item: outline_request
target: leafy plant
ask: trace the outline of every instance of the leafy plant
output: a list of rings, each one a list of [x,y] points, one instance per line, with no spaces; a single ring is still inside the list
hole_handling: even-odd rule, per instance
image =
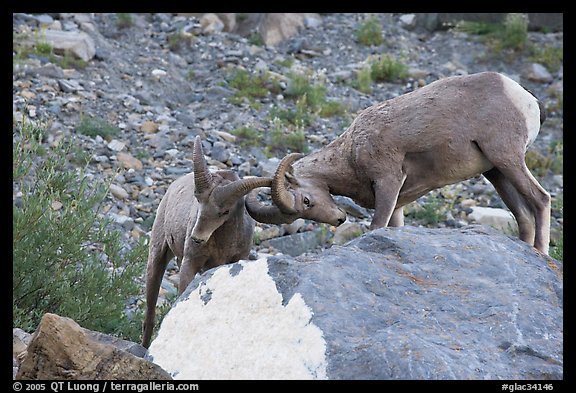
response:
[[[92,137],[96,137],[98,135],[107,140],[110,140],[117,135],[121,131],[116,127],[110,124],[102,118],[97,117],[81,116],[80,123],[77,127],[76,130],[78,133]]]
[[[300,128],[292,128],[284,129],[282,126],[282,122],[278,119],[274,119],[272,122],[273,128],[269,135],[269,142],[266,147],[268,152],[280,153],[284,154],[289,150],[292,152],[300,152],[305,153],[309,151],[309,150],[304,131]]]
[[[258,130],[248,127],[241,127],[236,129],[230,132],[238,138],[238,144],[243,147],[246,147],[261,144],[263,140],[263,136]]]
[[[528,18],[526,14],[514,13],[506,14],[505,20],[501,23],[493,23],[462,21],[455,25],[456,30],[480,37],[481,41],[485,42],[489,49],[492,55],[497,56],[505,55],[504,51],[521,51],[525,49],[527,44],[528,30]],[[510,60],[514,56],[508,56]]]
[[[236,69],[229,79],[228,81],[228,85],[236,90],[235,95],[230,99],[233,104],[238,104],[246,98],[250,103],[254,104],[256,99],[262,98],[267,96],[269,92],[279,92],[280,90],[279,84],[276,81],[269,77],[268,72],[261,75],[251,74],[247,71],[242,69]]]
[[[43,157],[38,157],[36,152],[40,145],[30,125],[24,123],[17,126],[13,144],[13,182],[21,197],[13,202],[13,326],[29,331],[35,330],[43,314],[48,312],[71,318],[86,328],[138,341],[140,334],[141,319],[130,319],[125,312],[128,300],[141,292],[139,280],[143,274],[146,246],[142,241],[131,249],[123,248],[120,233],[112,229],[109,221],[101,217],[100,206],[107,193],[111,179],[106,182],[89,178],[83,171],[75,171],[68,168],[67,158],[74,141],[64,141]]]
[[[391,82],[399,80],[405,78],[407,74],[408,67],[400,61],[389,55],[383,55],[372,61],[370,66],[371,70],[371,78],[375,81],[387,81]]]
[[[358,71],[357,72],[356,79],[354,87],[358,90],[366,94],[372,93],[372,72],[369,67],[365,67]]]
[[[558,72],[563,63],[563,48],[554,47],[548,46],[541,48],[536,46],[532,46],[531,49],[532,54],[530,57],[531,62],[539,63],[545,66],[549,71],[554,72]]]
[[[117,17],[116,26],[120,29],[128,28],[132,26],[133,22],[132,17],[130,13],[117,13],[116,15]]]
[[[451,203],[447,203],[440,191],[433,191],[424,197],[424,203],[420,205],[417,201],[410,204],[411,209],[407,209],[406,216],[418,221],[426,226],[435,226],[443,220],[451,207]]]
[[[383,43],[382,31],[379,20],[373,15],[367,19],[361,24],[356,32],[356,38],[359,43],[366,46],[379,45]]]

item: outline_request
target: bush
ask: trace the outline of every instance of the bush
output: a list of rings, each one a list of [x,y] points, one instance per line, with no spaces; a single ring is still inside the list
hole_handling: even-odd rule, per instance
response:
[[[379,45],[383,43],[382,30],[380,24],[378,20],[375,16],[371,16],[365,21],[361,24],[356,33],[356,37],[358,42],[363,45],[369,46],[374,45]]]
[[[81,116],[80,120],[80,124],[77,126],[76,131],[81,134],[89,136],[93,138],[99,135],[106,140],[110,140],[117,135],[120,131],[117,127],[113,126],[103,119],[96,117],[94,118],[86,116]]]
[[[34,127],[29,124],[18,125],[13,141],[13,188],[21,192],[21,198],[16,198],[13,203],[13,327],[19,327],[27,331],[35,330],[43,314],[48,312],[71,318],[86,328],[122,337],[134,341],[139,341],[141,326],[141,312],[137,310],[132,320],[126,315],[127,303],[140,293],[142,286],[139,281],[143,274],[145,264],[146,246],[142,241],[131,250],[123,249],[119,233],[110,227],[110,222],[101,218],[99,214],[99,207],[107,193],[109,184],[86,177],[83,173],[67,168],[67,160],[73,141],[64,142],[40,158],[36,153],[40,146],[40,141],[34,138]]]
[[[370,68],[367,67],[357,71],[356,81],[354,85],[356,89],[366,94],[370,94],[372,91],[372,72]]]
[[[407,66],[398,60],[393,57],[389,55],[380,56],[377,60],[371,62],[371,76],[374,81],[382,81],[393,82],[407,77]]]

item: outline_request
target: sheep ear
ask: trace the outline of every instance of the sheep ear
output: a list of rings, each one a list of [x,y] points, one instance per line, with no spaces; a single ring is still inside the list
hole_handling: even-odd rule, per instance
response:
[[[290,166],[290,170],[285,173],[285,177],[292,186],[297,187],[300,185],[296,177],[293,175],[292,170],[292,166]]]
[[[195,192],[197,196],[203,194],[210,189],[211,189],[214,184],[214,179],[207,166],[206,160],[205,160],[200,136],[196,136],[194,144],[193,159],[193,166],[195,185]]]

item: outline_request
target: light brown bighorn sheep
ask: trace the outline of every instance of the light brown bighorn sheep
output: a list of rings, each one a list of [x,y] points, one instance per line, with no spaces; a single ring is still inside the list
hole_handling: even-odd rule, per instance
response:
[[[194,141],[193,162],[193,172],[178,179],[170,185],[159,205],[151,233],[146,278],[146,297],[147,307],[143,327],[142,345],[147,348],[150,344],[154,324],[156,304],[162,279],[168,263],[175,255],[180,269],[178,291],[181,295],[197,273],[213,267],[247,258],[251,247],[255,221],[246,213],[244,197],[249,191],[259,187],[271,187],[272,178],[256,178],[240,179],[233,171],[218,171],[213,174],[208,170],[199,135]]]
[[[299,217],[335,224],[342,222],[347,215],[336,206],[330,194],[348,196],[364,207],[376,209],[370,228],[404,225],[403,206],[432,190],[483,174],[493,185],[517,220],[520,238],[547,255],[549,247],[550,211],[550,196],[531,174],[525,163],[525,154],[528,147],[535,139],[545,118],[544,106],[530,93],[510,78],[496,72],[484,72],[476,74],[444,78],[411,92],[372,106],[361,112],[343,134],[327,146],[305,157],[295,153],[285,157],[278,166],[272,188],[273,206],[260,205],[253,192],[246,199],[248,212],[258,221],[268,223],[290,222]]]

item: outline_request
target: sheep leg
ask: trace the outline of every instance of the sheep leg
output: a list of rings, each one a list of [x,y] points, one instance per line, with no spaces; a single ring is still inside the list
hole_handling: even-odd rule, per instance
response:
[[[506,205],[515,217],[518,224],[519,232],[519,238],[531,245],[534,245],[535,235],[535,222],[530,208],[526,203],[525,199],[519,194],[517,190],[503,174],[496,167],[483,174],[493,185],[500,196]]]
[[[531,214],[534,218],[535,226],[534,247],[543,253],[547,255],[549,250],[550,230],[550,222],[551,200],[550,196],[534,177],[525,164],[524,151],[510,152],[502,158],[502,150],[500,145],[493,146],[483,143],[480,147],[488,159],[492,162],[495,167],[507,180],[517,193],[524,201],[524,205],[530,210]],[[506,198],[511,198],[512,205],[515,193],[509,193],[505,195],[513,195]]]
[[[179,276],[178,295],[181,296],[195,276],[197,272],[199,272],[204,265],[206,261],[199,251],[197,243],[189,237],[185,241],[182,263],[179,272]]]
[[[403,206],[396,208],[393,213],[388,224],[388,226],[393,227],[399,227],[404,226],[404,219]]]
[[[160,244],[156,244],[152,239],[149,252],[149,256],[147,265],[146,286],[146,312],[142,328],[143,332],[142,342],[142,346],[148,348],[150,344],[155,323],[155,314],[157,301],[161,284],[168,262],[173,256],[165,240]]]
[[[401,219],[397,216],[402,213],[402,208],[396,209],[397,200],[401,189],[406,179],[406,175],[402,173],[402,176],[380,180],[373,182],[374,193],[375,197],[375,211],[370,228],[372,230],[379,228],[388,226],[391,221],[391,219],[394,215],[392,222],[394,226],[399,226],[397,225],[401,220],[403,223],[403,216]]]

